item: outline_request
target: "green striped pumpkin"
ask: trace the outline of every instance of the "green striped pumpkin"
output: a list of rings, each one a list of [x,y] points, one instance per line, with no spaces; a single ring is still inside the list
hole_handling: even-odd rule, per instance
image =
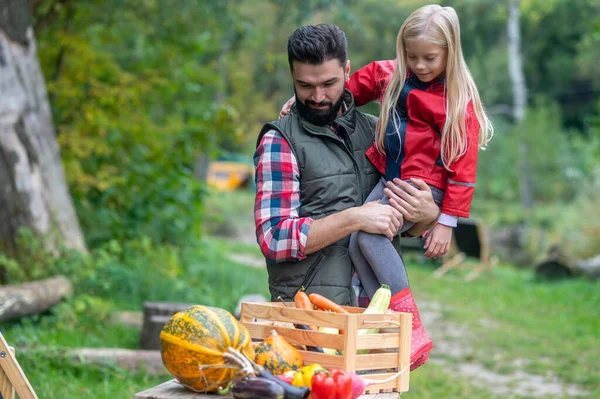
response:
[[[222,355],[227,351],[228,347],[232,347],[243,353],[253,361],[254,353],[252,348],[250,335],[246,328],[233,317],[228,311],[219,308],[199,305],[195,305],[174,315],[167,323],[160,333],[161,355],[163,363],[169,372],[182,384],[193,390],[201,392],[209,392],[216,391],[220,386],[224,386],[233,378],[236,368],[224,367],[225,361]]]
[[[278,335],[276,331],[272,329],[271,335],[255,347],[255,354],[256,352],[255,362],[264,367],[272,373],[278,375],[285,373],[286,371],[297,370],[301,368],[303,364],[302,358],[298,350],[286,341],[283,337]]]

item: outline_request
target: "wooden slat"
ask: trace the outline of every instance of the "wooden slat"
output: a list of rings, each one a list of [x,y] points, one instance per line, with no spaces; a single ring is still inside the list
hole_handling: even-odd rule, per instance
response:
[[[298,309],[294,307],[279,307],[269,306],[264,303],[252,303],[242,302],[242,313],[245,318],[252,318],[287,322],[291,322],[295,324],[301,324],[312,325],[342,329],[345,327],[347,317],[359,317],[355,313],[350,315],[311,310]]]
[[[345,329],[346,330],[344,350],[344,370],[353,372],[356,371],[356,358],[357,342],[358,329],[357,322],[358,314],[354,317],[347,317]]]
[[[2,368],[0,368],[0,392],[1,398],[6,399],[14,399],[15,395],[14,389],[7,376],[4,372]],[[9,346],[9,350],[14,354],[14,348],[10,347]]]
[[[396,388],[401,392],[409,390],[409,374],[408,370],[410,363],[411,338],[412,334],[412,314],[408,313],[402,313],[400,320],[400,334],[398,346],[400,349],[398,353],[398,363],[399,361],[398,370],[407,370],[400,375],[397,381]]]
[[[337,355],[331,355],[317,352],[305,351],[300,351],[303,360],[305,365],[317,363],[324,367],[328,369],[334,368],[339,369],[344,369],[344,357]]]
[[[363,355],[356,355],[356,370],[374,370],[390,368],[394,368],[398,367],[398,353],[394,352],[388,353],[371,353]]]
[[[251,322],[243,323],[250,333],[251,337],[263,339],[265,337],[269,336],[271,330],[275,330],[278,334],[286,339],[289,343],[294,344],[306,345],[320,347],[330,348],[340,350],[344,350],[344,341],[345,339],[343,335],[309,331],[282,327],[275,327],[270,324]]]
[[[0,357],[0,368],[4,371],[20,399],[38,399],[36,394],[29,382],[26,376],[23,372],[14,355],[9,349],[9,347],[1,332],[0,335],[0,353],[4,353],[4,357]]]
[[[398,342],[400,337],[400,333],[377,333],[373,334],[358,335],[357,338],[356,349],[379,349],[398,348]]]

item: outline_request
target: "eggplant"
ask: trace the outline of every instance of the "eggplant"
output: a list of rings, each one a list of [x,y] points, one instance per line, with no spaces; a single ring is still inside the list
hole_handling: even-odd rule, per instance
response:
[[[306,345],[306,349],[309,351],[324,353],[324,351],[321,347],[307,346]],[[307,325],[301,324],[296,324],[294,325],[297,329],[308,330],[306,331],[311,331],[309,327]]]
[[[280,385],[269,379],[258,377],[253,377],[251,378],[245,378],[234,382],[230,388],[230,392],[234,398],[239,399],[284,399],[285,395],[285,389]]]
[[[261,378],[266,379],[272,381],[281,386],[285,390],[284,399],[307,399],[310,394],[310,391],[308,387],[297,387],[289,384],[283,381],[276,377],[263,367],[258,365],[256,366],[257,378]]]

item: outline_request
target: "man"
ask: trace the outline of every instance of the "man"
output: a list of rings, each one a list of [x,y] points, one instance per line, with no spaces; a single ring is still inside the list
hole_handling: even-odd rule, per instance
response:
[[[255,216],[257,240],[267,261],[270,292],[273,300],[280,296],[290,301],[301,287],[310,292],[317,292],[342,305],[357,304],[352,282],[353,267],[348,254],[349,234],[358,230],[385,235],[398,245],[397,231],[404,217],[418,223],[410,233],[418,234],[428,225],[437,219],[439,212],[426,185],[422,182],[420,191],[403,182],[395,181],[401,188],[391,184],[385,193],[390,197],[390,206],[374,202],[362,204],[381,176],[364,155],[371,144],[377,118],[355,110],[353,95],[343,87],[350,73],[345,34],[335,25],[302,26],[290,36],[288,42],[288,58],[295,91],[296,101],[289,116],[265,125],[260,133],[254,160],[256,168],[257,192],[255,206]]]

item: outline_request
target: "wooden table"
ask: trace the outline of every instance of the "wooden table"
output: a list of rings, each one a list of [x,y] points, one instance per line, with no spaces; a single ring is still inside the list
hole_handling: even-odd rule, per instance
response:
[[[229,396],[219,396],[212,394],[204,394],[196,393],[185,388],[173,380],[165,382],[157,386],[136,394],[135,394],[134,399],[217,399],[215,398],[225,399],[232,398]],[[398,393],[377,393],[379,394],[363,395],[358,399],[398,399],[399,395]]]

